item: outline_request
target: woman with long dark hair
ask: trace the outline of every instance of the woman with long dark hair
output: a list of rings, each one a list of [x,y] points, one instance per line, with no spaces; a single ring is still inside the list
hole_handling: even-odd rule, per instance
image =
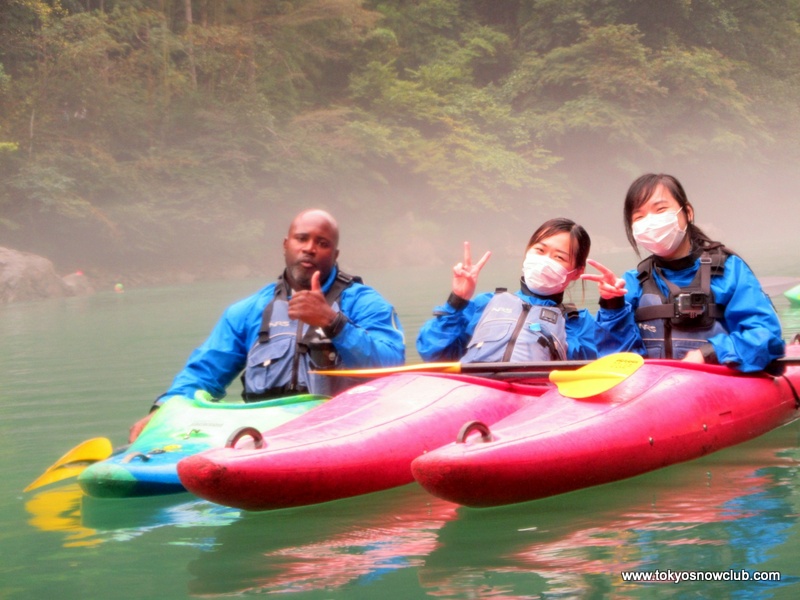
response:
[[[581,278],[598,282],[601,299],[597,318],[598,352],[634,351],[651,358],[674,358],[700,363],[725,364],[745,372],[763,370],[785,350],[779,319],[770,300],[752,271],[740,257],[721,243],[710,239],[694,222],[694,209],[679,181],[674,176],[663,174],[645,174],[632,183],[625,198],[624,221],[628,239],[638,254],[640,247],[652,254],[620,279],[609,269],[595,261],[588,261],[600,274],[584,274]]]

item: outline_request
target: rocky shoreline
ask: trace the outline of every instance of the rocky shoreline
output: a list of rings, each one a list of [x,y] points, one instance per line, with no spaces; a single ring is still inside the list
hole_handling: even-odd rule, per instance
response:
[[[0,246],[0,305],[53,298],[91,295],[98,292],[114,291],[119,292],[138,287],[152,287],[175,284],[185,284],[208,279],[243,279],[260,275],[248,266],[242,265],[220,271],[210,271],[205,267],[202,275],[185,270],[159,271],[138,270],[134,272],[116,273],[91,267],[84,270],[62,275],[58,273],[52,261],[42,256]]]

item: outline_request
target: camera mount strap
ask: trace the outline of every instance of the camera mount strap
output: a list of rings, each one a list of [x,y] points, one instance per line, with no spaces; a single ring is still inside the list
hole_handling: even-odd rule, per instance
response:
[[[661,297],[662,301],[661,305],[641,306],[636,310],[635,318],[637,322],[661,319],[689,319],[697,317],[689,317],[681,312],[680,301],[686,295],[692,309],[709,320],[722,318],[724,314],[724,307],[714,303],[713,293],[710,285],[712,270],[721,270],[721,263],[728,257],[723,253],[718,251],[713,256],[705,250],[700,257],[700,266],[692,282],[686,288],[680,288],[669,280],[651,258],[644,262],[648,262],[645,269],[640,271],[639,278],[642,285],[643,293],[652,293]],[[669,298],[664,297],[653,280],[652,275],[653,269],[669,289]]]

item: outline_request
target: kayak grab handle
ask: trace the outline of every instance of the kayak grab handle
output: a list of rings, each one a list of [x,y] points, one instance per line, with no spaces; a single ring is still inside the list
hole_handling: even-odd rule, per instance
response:
[[[151,459],[151,455],[140,452],[136,452],[127,455],[121,462],[124,463],[129,463],[135,459],[139,459],[145,462],[149,461]]]
[[[233,432],[226,441],[225,448],[234,448],[236,444],[242,437],[249,436],[253,438],[255,447],[257,449],[264,448],[266,445],[264,441],[262,433],[257,429],[253,427],[241,427]]]
[[[487,425],[480,421],[471,421],[464,424],[457,435],[456,443],[465,443],[466,439],[472,432],[477,431],[481,434],[481,441],[486,442],[492,442],[493,437]]]

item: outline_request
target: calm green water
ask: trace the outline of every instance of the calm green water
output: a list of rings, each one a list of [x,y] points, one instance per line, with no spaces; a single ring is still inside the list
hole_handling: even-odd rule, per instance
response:
[[[20,491],[63,453],[88,437],[105,436],[122,445],[129,425],[146,412],[151,399],[161,392],[228,303],[255,290],[262,283],[247,281],[153,289],[0,307],[0,467],[4,480],[0,494],[0,598],[168,598],[248,596],[275,593],[292,600],[354,598],[667,598],[795,598],[800,574],[800,428],[792,424],[737,448],[630,480],[536,502],[492,510],[468,510],[431,497],[415,485],[313,507],[267,513],[247,513],[207,503],[187,494],[150,499],[110,500],[82,499],[73,481],[24,494]],[[363,274],[397,304],[410,344],[409,361],[418,361],[412,341],[433,305],[447,297],[449,267],[385,275]],[[780,571],[780,583],[746,582],[633,585],[621,582],[620,571],[630,569],[688,571]],[[787,331],[800,331],[800,311],[778,296],[776,302]],[[513,282],[513,276],[499,269],[500,282],[485,281],[485,289]]]

